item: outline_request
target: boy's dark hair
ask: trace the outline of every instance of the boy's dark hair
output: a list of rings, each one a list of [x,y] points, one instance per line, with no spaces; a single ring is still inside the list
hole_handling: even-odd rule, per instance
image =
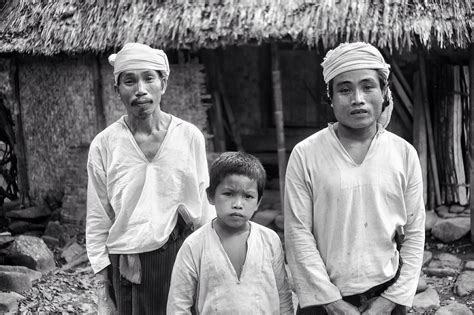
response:
[[[261,201],[266,180],[266,173],[264,167],[258,159],[252,155],[244,152],[224,152],[213,162],[210,168],[210,184],[207,189],[208,195],[213,196],[215,195],[215,191],[218,185],[229,175],[243,175],[257,182],[258,201]]]

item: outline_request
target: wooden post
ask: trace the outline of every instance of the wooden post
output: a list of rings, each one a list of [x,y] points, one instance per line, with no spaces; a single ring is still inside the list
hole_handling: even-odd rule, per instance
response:
[[[469,185],[470,197],[471,234],[471,242],[474,242],[474,195],[473,191],[474,175],[474,44],[471,44],[470,50],[469,71],[469,80],[470,84],[469,89],[470,111],[470,121],[469,125],[470,131],[470,171],[469,169],[470,175],[469,179],[470,181]]]
[[[100,56],[96,55],[94,59],[95,59],[91,66],[92,66],[93,70],[93,87],[95,101],[96,119],[96,124],[97,132],[102,131],[106,126],[106,119],[103,98],[103,91],[101,71]]]
[[[418,153],[419,158],[422,171],[423,187],[423,193],[425,205],[429,205],[428,198],[428,164],[427,153],[428,153],[426,133],[426,126],[424,113],[423,108],[421,91],[420,84],[420,79],[419,72],[416,72],[413,79],[414,83],[413,116],[413,143]]]
[[[431,167],[433,178],[434,185],[435,189],[436,205],[441,205],[441,196],[439,184],[439,179],[437,165],[434,143],[433,133],[431,119],[430,110],[428,100],[427,83],[426,70],[424,57],[421,52],[419,55],[420,70],[420,74],[422,93],[423,103],[425,118],[427,132],[428,138],[428,148],[430,156]]]
[[[283,106],[283,102],[281,84],[281,75],[279,67],[279,63],[278,48],[276,43],[271,43],[272,79],[274,102],[274,115],[276,127],[277,147],[279,174],[279,178],[280,196],[282,205],[283,207],[284,195],[284,190],[286,166],[286,152],[284,128]]]
[[[12,63],[14,86],[15,106],[13,116],[15,123],[15,128],[16,142],[15,151],[17,152],[18,164],[18,176],[20,196],[20,202],[22,205],[29,206],[30,201],[29,192],[29,185],[27,169],[27,165],[26,150],[24,136],[23,132],[22,115],[22,110],[20,96],[19,71],[18,60],[16,57],[13,64]]]

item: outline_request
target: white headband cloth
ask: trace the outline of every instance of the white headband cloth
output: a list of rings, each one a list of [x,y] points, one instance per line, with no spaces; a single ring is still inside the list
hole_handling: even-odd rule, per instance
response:
[[[326,84],[338,75],[345,72],[354,70],[367,69],[381,70],[386,76],[388,78],[390,71],[390,65],[386,63],[379,50],[370,44],[362,42],[357,42],[353,43],[344,43],[332,50],[328,51],[322,63],[324,80]]]
[[[127,43],[118,53],[109,55],[108,62],[114,67],[114,74],[115,82],[117,85],[119,74],[125,71],[143,69],[147,69],[160,71],[162,75],[165,79],[168,79],[170,72],[169,62],[166,54],[163,50],[150,48],[150,46],[138,43]]]

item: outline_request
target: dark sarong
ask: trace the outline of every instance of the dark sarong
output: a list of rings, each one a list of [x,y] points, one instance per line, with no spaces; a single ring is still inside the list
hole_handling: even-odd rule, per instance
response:
[[[108,269],[109,279],[112,279],[110,290],[112,298],[117,308],[118,314],[166,314],[166,307],[172,271],[178,250],[182,245],[185,239],[192,231],[192,226],[185,224],[181,216],[178,216],[178,222],[171,234],[167,243],[160,248],[153,251],[139,254],[141,266],[141,284],[136,284],[132,283],[120,275],[119,266],[120,254],[109,254],[111,264]]]

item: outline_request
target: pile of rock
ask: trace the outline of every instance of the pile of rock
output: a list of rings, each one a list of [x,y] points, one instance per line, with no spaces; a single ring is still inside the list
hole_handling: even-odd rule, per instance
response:
[[[460,297],[464,297],[474,292],[474,261],[463,262],[459,257],[446,253],[441,253],[433,256],[431,252],[425,250],[422,272],[413,304],[413,310],[418,313],[427,312],[431,314],[436,309],[435,315],[452,314],[467,315],[472,314],[471,310],[465,305],[456,301],[455,297],[446,301],[445,305],[441,306],[439,294],[433,284],[439,281],[447,282],[445,286],[447,288],[453,287],[453,291]]]
[[[460,239],[470,232],[470,208],[454,204],[450,206],[442,205],[437,207],[435,211],[431,210],[426,212],[426,225],[425,229],[427,233],[431,233],[435,237],[445,243],[453,242]]]
[[[56,266],[53,254],[43,241],[43,240],[35,236],[21,235],[14,237],[9,233],[2,233],[0,236],[0,312],[17,312],[18,300],[23,298],[20,293],[29,290],[32,286],[32,282],[39,280],[43,275],[55,269]]]

